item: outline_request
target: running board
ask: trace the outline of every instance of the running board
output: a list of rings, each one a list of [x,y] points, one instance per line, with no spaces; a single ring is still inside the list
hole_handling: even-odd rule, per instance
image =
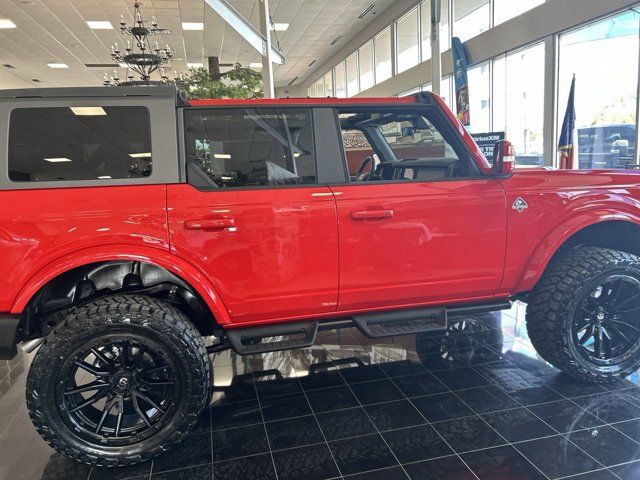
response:
[[[376,313],[354,316],[353,320],[357,328],[366,336],[372,338],[378,338],[399,335],[409,335],[428,331],[443,330],[447,328],[447,310],[442,307],[436,308],[418,309]]]
[[[232,329],[226,330],[226,337],[235,351],[239,354],[243,355],[254,354],[308,347],[314,343],[318,327],[318,321],[311,322],[293,323],[241,329]]]

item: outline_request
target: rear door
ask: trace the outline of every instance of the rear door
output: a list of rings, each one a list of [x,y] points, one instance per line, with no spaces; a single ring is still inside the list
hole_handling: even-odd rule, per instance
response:
[[[494,294],[501,281],[504,263],[506,226],[505,193],[494,178],[481,175],[458,134],[436,107],[404,107],[342,108],[338,109],[350,182],[331,186],[337,201],[340,232],[340,310],[409,305],[485,298]]]
[[[316,114],[309,108],[203,108],[185,108],[185,128],[187,184],[168,186],[169,219],[172,250],[201,269],[214,283],[234,322],[245,324],[269,320],[320,314],[333,311],[337,308],[338,258],[337,215],[333,195],[328,187],[318,184],[323,168],[317,164],[320,147],[314,123]]]

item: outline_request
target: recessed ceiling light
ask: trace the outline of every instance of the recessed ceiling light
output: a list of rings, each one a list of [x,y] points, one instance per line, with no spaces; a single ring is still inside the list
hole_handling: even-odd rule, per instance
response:
[[[286,31],[289,27],[289,23],[274,23],[271,25],[271,29],[275,31]]]
[[[105,110],[101,107],[97,106],[98,107],[70,107],[73,113],[78,116],[106,116],[107,114]]]
[[[0,29],[11,29],[16,28],[16,24],[12,21],[8,19],[0,19]]]
[[[56,163],[71,162],[72,160],[68,158],[64,157],[55,157],[53,158],[44,158],[45,161],[52,163]]]
[[[214,158],[219,159],[231,159],[231,155],[229,154],[214,154]]]
[[[149,152],[145,152],[143,153],[135,153],[129,154],[130,157],[135,158],[149,158],[151,157],[151,153]]]
[[[187,67],[190,69],[194,69],[203,67],[203,63],[200,63],[197,62],[193,63],[187,63]]]
[[[96,178],[101,179],[112,179],[112,177],[110,176],[99,176]]]
[[[182,25],[182,29],[184,30],[188,30],[199,31],[204,30],[204,24],[201,22],[183,22]]]
[[[253,62],[249,64],[249,67],[252,68],[259,69],[263,67],[262,63],[258,62]]]
[[[57,63],[53,62],[55,63],[47,63],[47,66],[54,69],[68,69],[69,67],[67,64],[63,63]]]
[[[117,65],[121,68],[129,68],[129,65],[124,63],[120,63]]]
[[[113,29],[111,22],[107,21],[87,21],[88,26],[92,29],[97,30],[108,30]]]

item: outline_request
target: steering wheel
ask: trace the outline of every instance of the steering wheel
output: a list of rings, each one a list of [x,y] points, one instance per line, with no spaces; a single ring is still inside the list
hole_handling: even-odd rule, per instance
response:
[[[355,179],[356,182],[368,180],[374,171],[374,160],[372,156],[367,156],[363,161],[356,172]],[[364,173],[366,168],[369,164],[371,165],[369,173]]]

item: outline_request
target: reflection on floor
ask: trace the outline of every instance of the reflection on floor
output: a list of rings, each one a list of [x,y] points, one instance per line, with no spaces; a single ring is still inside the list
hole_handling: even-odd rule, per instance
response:
[[[509,480],[573,478],[577,480],[640,479],[640,389],[637,376],[608,388],[583,384],[559,373],[539,358],[528,342],[524,322],[524,305],[518,304],[509,312],[454,320],[448,334],[425,334],[370,341],[354,329],[320,332],[317,343],[311,348],[245,357],[226,352],[214,356],[214,394],[211,406],[192,435],[181,446],[154,461],[130,468],[106,470],[76,464],[55,453],[37,436],[24,407],[24,386],[29,357],[0,363],[0,479],[216,479],[359,479]]]

